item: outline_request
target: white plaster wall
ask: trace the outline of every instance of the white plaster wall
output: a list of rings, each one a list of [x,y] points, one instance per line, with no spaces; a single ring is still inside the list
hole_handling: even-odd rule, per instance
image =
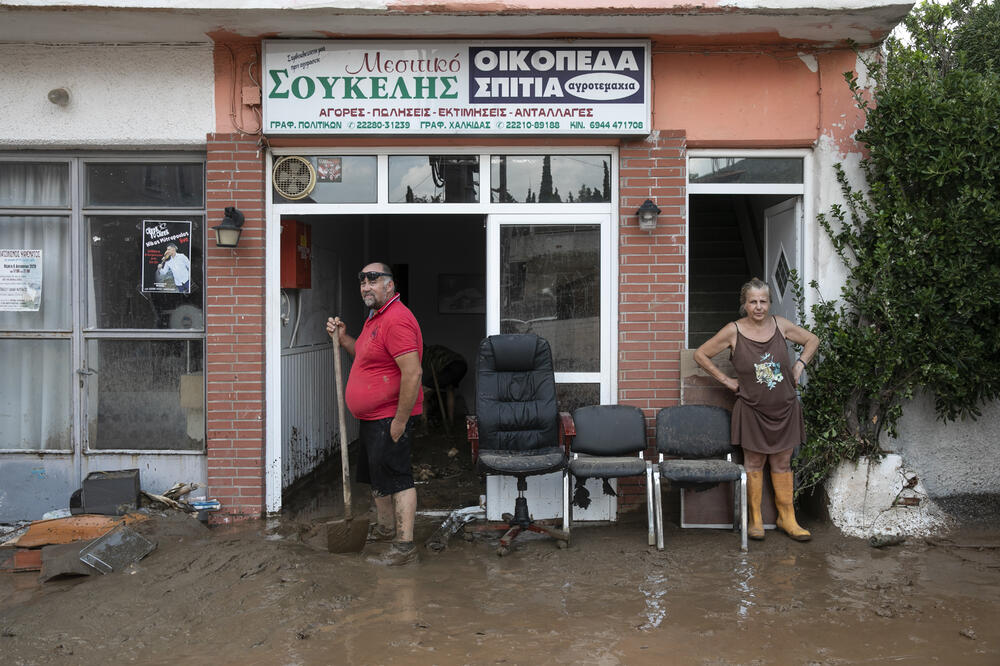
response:
[[[947,526],[946,516],[929,496],[919,477],[905,465],[899,455],[891,454],[876,462],[863,459],[857,463],[843,463],[827,481],[826,488],[829,499],[828,507],[832,522],[846,535],[864,538],[885,534],[914,536],[932,534]]]
[[[806,223],[807,261],[810,254],[816,259],[811,272],[807,267],[804,288],[807,314],[811,305],[824,301],[839,299],[847,274],[846,268],[836,252],[828,235],[815,219]],[[829,135],[823,134],[816,143],[813,155],[814,174],[815,212],[832,219],[830,214],[834,204],[843,206],[846,202],[837,178],[835,166],[839,162],[853,183],[863,182],[860,166],[861,154],[856,152],[844,154]],[[819,287],[818,291],[808,285],[810,279],[815,279]]]
[[[899,438],[885,441],[884,447],[898,452],[907,464],[920,478],[930,497],[946,497],[956,495],[1000,494],[1000,465],[997,458],[997,448],[1000,438],[1000,403],[992,403],[982,408],[982,415],[976,420],[962,420],[945,423],[936,419],[933,395],[921,395],[906,405],[899,426]]]
[[[110,148],[117,147],[153,148],[204,145],[207,133],[214,131],[214,75],[211,45],[130,45],[82,44],[66,45],[0,44],[0,147]],[[48,102],[48,91],[63,86],[70,91],[70,103],[64,107]]]

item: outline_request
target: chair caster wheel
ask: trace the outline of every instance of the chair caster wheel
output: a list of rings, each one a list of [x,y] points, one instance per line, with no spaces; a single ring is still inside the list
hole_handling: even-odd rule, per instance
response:
[[[563,549],[567,549],[569,545],[569,542],[564,540],[557,540],[556,543],[557,547],[561,550]]]
[[[498,547],[496,552],[499,557],[503,557],[507,555],[510,551],[509,547],[501,546],[499,547]]]

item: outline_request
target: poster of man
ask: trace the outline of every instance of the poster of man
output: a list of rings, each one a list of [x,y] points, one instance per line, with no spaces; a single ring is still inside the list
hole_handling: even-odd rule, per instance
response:
[[[191,271],[190,252],[192,223],[188,221],[171,221],[143,220],[143,243],[142,292],[154,292],[191,293]]]

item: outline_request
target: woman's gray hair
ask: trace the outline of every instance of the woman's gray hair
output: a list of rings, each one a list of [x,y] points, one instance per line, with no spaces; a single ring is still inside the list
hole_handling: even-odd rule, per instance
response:
[[[742,285],[740,292],[739,307],[739,313],[742,317],[747,315],[746,308],[747,292],[750,290],[763,290],[767,292],[769,302],[770,300],[769,286],[764,282],[755,276],[754,278]]]

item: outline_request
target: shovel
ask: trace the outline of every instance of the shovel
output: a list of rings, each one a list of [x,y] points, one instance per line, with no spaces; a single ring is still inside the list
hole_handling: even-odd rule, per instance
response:
[[[344,503],[344,521],[328,521],[327,526],[327,550],[332,553],[360,552],[366,543],[368,531],[368,518],[354,519],[352,509],[351,486],[348,457],[348,444],[346,440],[346,422],[339,337],[336,333],[332,338],[333,342],[340,445],[342,468]]]

